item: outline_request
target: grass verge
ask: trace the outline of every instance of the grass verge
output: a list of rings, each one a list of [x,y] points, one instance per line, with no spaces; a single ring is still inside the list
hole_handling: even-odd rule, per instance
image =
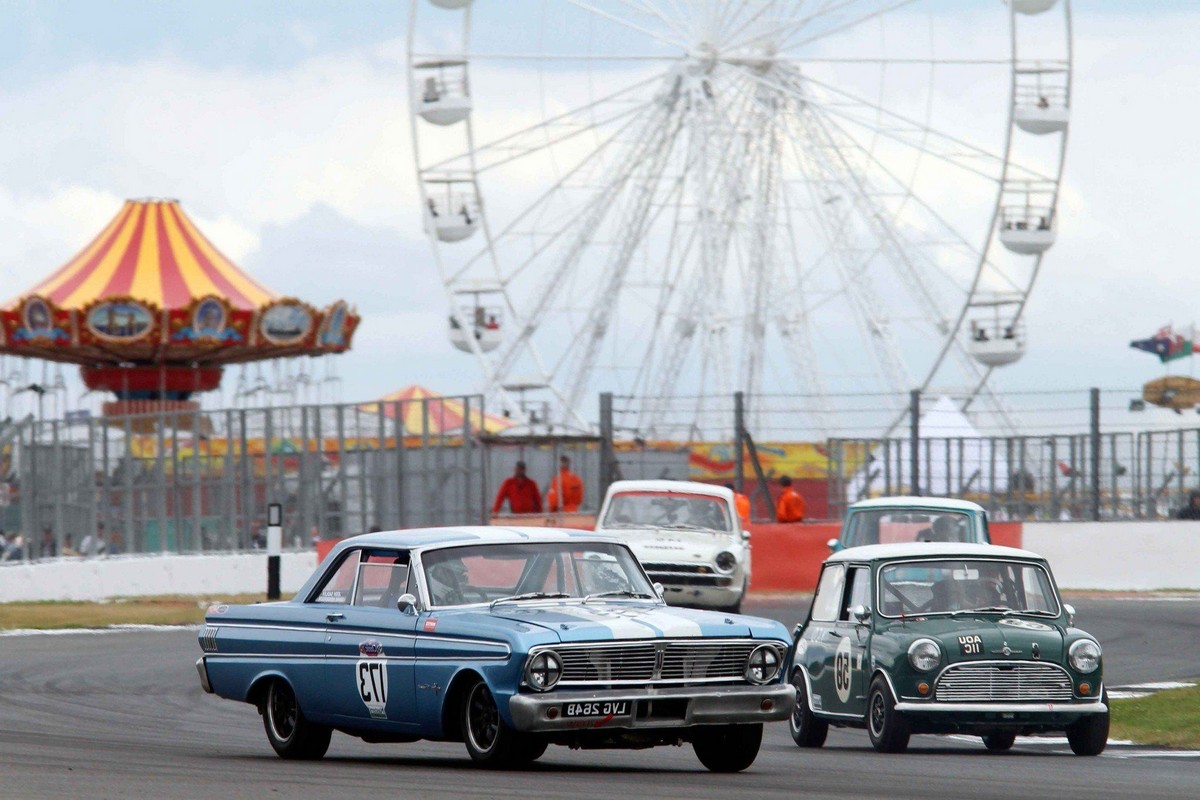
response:
[[[149,624],[172,625],[202,623],[207,606],[213,602],[241,604],[265,601],[265,594],[244,594],[229,596],[165,596],[118,598],[103,602],[67,601],[17,602],[0,604],[0,630],[92,628],[123,624]]]
[[[1200,685],[1186,688],[1166,690],[1141,698],[1111,700],[1111,738],[1126,739],[1142,744],[1170,747],[1200,748]]]

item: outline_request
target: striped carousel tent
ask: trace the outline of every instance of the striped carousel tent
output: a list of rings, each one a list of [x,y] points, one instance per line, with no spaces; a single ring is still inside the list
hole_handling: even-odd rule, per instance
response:
[[[196,297],[213,296],[224,299],[233,309],[255,310],[278,297],[223,255],[198,229],[176,200],[127,200],[115,218],[80,253],[21,296],[40,295],[62,309],[78,309],[103,299],[130,298],[165,309],[186,307]]]
[[[377,402],[364,404],[359,408],[375,415],[382,404],[384,416],[391,419],[401,418],[406,435],[419,436],[427,431],[429,435],[445,435],[462,433],[464,420],[469,414],[471,431],[491,434],[498,433],[514,425],[512,421],[500,416],[484,413],[473,405],[468,411],[466,397],[446,397],[420,386],[414,385],[382,396]]]

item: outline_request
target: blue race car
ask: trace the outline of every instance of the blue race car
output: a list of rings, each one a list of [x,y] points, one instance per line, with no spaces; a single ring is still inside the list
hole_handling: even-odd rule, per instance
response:
[[[590,532],[483,527],[397,531],[352,537],[338,545],[292,601],[244,606],[212,606],[198,637],[204,654],[196,663],[204,690],[258,706],[271,747],[284,759],[318,759],[326,753],[334,729],[373,742],[462,741],[474,762],[487,767],[513,767],[533,762],[553,743],[583,748],[638,748],[690,742],[705,768],[732,773],[751,766],[759,750],[764,722],[790,718],[796,690],[783,679],[789,633],[779,622],[745,616],[668,607],[626,545]]]

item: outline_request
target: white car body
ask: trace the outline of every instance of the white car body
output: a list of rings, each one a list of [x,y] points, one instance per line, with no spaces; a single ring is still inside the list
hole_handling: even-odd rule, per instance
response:
[[[608,489],[597,519],[596,531],[625,541],[643,565],[651,580],[664,586],[664,598],[669,604],[704,608],[738,610],[751,578],[751,552],[748,532],[743,529],[737,511],[734,493],[727,488],[694,482],[663,480],[627,480],[614,482]],[[666,522],[655,524],[645,519],[621,522],[610,518],[614,500],[626,494],[660,496],[669,503],[670,499],[709,498],[724,509],[727,530],[719,530],[714,527],[671,527]],[[733,565],[729,565],[727,556],[719,562],[718,558],[723,552],[732,555]]]

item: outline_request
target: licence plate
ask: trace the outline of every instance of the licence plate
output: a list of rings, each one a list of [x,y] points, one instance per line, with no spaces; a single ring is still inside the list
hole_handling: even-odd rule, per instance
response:
[[[562,709],[563,716],[567,718],[621,716],[629,714],[629,701],[608,701],[604,702],[589,702],[567,703],[563,704]]]

